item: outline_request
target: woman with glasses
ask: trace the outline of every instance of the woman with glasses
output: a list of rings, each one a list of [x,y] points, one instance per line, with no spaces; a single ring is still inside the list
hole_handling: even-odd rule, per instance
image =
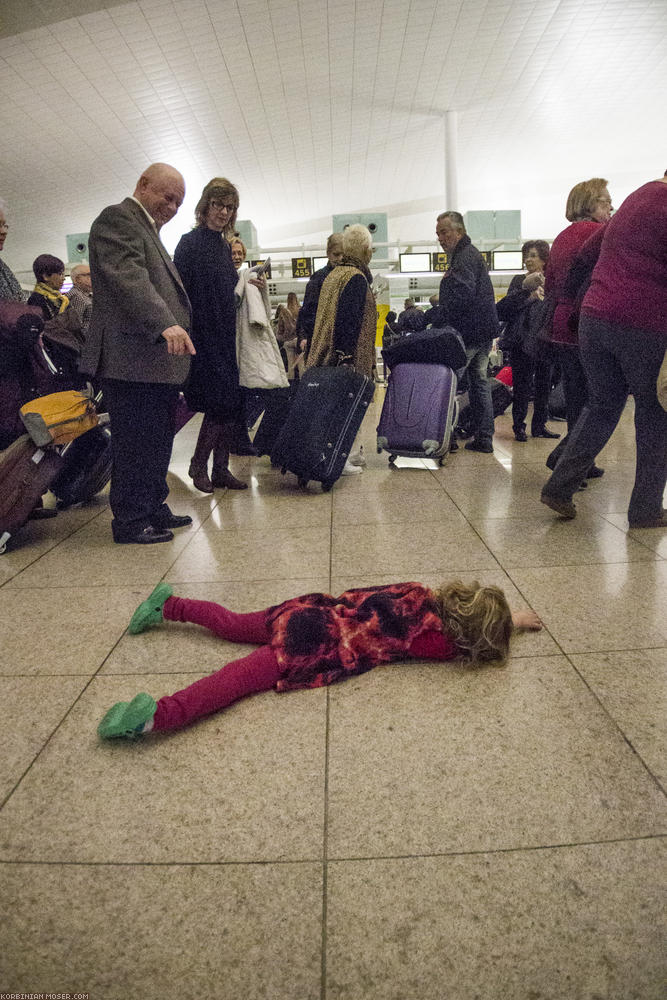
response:
[[[575,300],[568,295],[566,288],[568,273],[581,247],[611,216],[612,203],[607,186],[609,181],[601,178],[593,178],[575,185],[568,195],[565,214],[570,225],[557,236],[552,245],[548,264],[545,271],[545,300],[551,300],[554,306],[550,335],[555,357],[561,367],[566,408],[567,434],[550,454],[546,463],[550,469],[554,469],[565,447],[588,397],[587,383],[579,352],[577,326],[571,319],[576,307]],[[587,472],[586,479],[601,476],[604,471],[593,464]]]
[[[228,466],[230,452],[237,454],[256,454],[247,436],[236,354],[236,303],[234,291],[238,278],[228,240],[234,233],[239,197],[236,187],[225,178],[214,178],[205,187],[195,210],[196,223],[194,229],[181,238],[175,252],[174,261],[191,302],[193,315],[191,335],[196,351],[184,391],[189,408],[205,413],[189,469],[195,488],[210,494],[215,488],[244,489],[248,486],[232,474]],[[208,463],[213,453],[212,473],[209,478]]]
[[[499,319],[506,324],[502,338],[503,350],[508,347],[512,369],[513,399],[512,415],[515,439],[520,442],[527,442],[526,419],[531,396],[534,400],[530,436],[557,439],[559,435],[547,429],[548,403],[551,379],[551,358],[548,350],[540,350],[547,345],[537,345],[535,335],[543,314],[544,286],[544,270],[549,260],[549,244],[543,240],[530,240],[522,245],[522,256],[527,275],[518,274],[513,277],[506,296],[496,304]]]

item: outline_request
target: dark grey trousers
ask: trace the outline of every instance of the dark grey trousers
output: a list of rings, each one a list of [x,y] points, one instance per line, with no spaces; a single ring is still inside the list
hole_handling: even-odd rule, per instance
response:
[[[667,338],[659,333],[620,325],[582,314],[579,329],[581,357],[589,385],[589,400],[582,412],[556,468],[542,491],[549,496],[570,500],[591,465],[614,431],[622,414],[629,391],[634,395],[636,443],[636,477],[627,515],[631,522],[649,520],[659,516],[663,508],[663,495],[667,478],[667,414],[658,403],[656,385],[658,372],[667,348]]]

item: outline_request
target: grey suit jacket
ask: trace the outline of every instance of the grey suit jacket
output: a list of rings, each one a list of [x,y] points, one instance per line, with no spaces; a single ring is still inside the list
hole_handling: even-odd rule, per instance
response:
[[[189,371],[191,357],[169,355],[162,331],[177,324],[189,331],[191,320],[190,303],[175,266],[141,207],[129,197],[120,204],[106,207],[92,225],[89,237],[89,260],[93,291],[93,307],[90,325],[80,364],[81,371],[85,374],[127,381],[183,384]]]

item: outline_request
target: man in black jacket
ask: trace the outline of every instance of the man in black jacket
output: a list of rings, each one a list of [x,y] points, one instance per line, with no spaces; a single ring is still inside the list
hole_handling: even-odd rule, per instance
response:
[[[449,263],[440,285],[439,297],[440,323],[451,325],[461,334],[466,350],[470,403],[475,427],[474,438],[465,445],[466,449],[492,454],[494,426],[493,409],[487,371],[492,340],[498,335],[498,325],[493,288],[484,260],[467,235],[463,219],[460,213],[448,210],[437,217],[436,235],[443,250],[447,252]]]
[[[343,254],[343,238],[342,233],[332,233],[327,240],[327,252],[328,264],[313,274],[307,285],[297,322],[297,334],[300,348],[305,351],[306,357],[310,349],[315,323],[320,294],[323,282],[335,266],[341,262]],[[305,344],[300,343],[305,340]]]

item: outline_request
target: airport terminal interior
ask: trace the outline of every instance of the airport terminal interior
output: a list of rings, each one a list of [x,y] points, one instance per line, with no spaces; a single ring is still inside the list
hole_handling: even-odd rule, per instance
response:
[[[273,466],[267,456],[231,457],[230,469],[249,488],[201,493],[187,474],[202,418],[198,413],[176,433],[168,479],[172,512],[193,518],[164,545],[114,545],[108,485],[91,500],[25,523],[0,556],[0,997],[60,996],[115,1000],[665,1000],[665,901],[667,813],[667,529],[630,528],[627,508],[636,473],[633,397],[596,462],[605,472],[574,495],[577,518],[563,521],[539,501],[553,440],[515,440],[510,409],[496,418],[492,455],[459,448],[442,462],[378,452],[376,430],[388,385],[379,350],[385,313],[411,295],[424,310],[442,280],[434,223],[451,189],[487,260],[497,300],[520,269],[522,239],[553,239],[563,227],[566,192],[585,176],[608,176],[614,204],[667,167],[656,139],[656,95],[665,93],[667,12],[660,0],[553,0],[489,3],[484,0],[235,0],[139,0],[133,3],[5,1],[0,12],[0,114],[5,130],[0,195],[12,213],[2,257],[29,291],[33,256],[60,253],[68,269],[86,258],[89,225],[103,207],[127,196],[144,166],[164,159],[186,174],[187,202],[164,232],[169,252],[189,226],[204,181],[222,172],[238,183],[249,259],[272,257],[271,307],[294,291],[301,302],[307,281],[295,261],[321,267],[328,233],[352,221],[373,222],[372,270],[379,313],[376,390],[358,436],[367,465],[325,491]],[[245,613],[300,595],[415,580],[432,589],[451,579],[501,586],[512,608],[537,612],[544,628],[515,634],[504,666],[414,660],[384,665],[326,688],[257,694],[178,732],[103,743],[96,728],[110,705],[144,691],[159,699],[249,651],[191,624],[164,623],[134,636],[127,629],[135,608],[163,580],[180,596],[214,601]],[[590,104],[572,115],[553,88],[569,66]],[[492,142],[517,160],[507,177],[497,176]],[[600,129],[580,159],[594,109]],[[618,65],[637,83],[618,93]],[[635,117],[637,141],[617,141]],[[283,144],[270,122],[280,104]],[[565,435],[565,420],[553,418],[549,430]],[[456,99],[460,113],[442,121]]]

